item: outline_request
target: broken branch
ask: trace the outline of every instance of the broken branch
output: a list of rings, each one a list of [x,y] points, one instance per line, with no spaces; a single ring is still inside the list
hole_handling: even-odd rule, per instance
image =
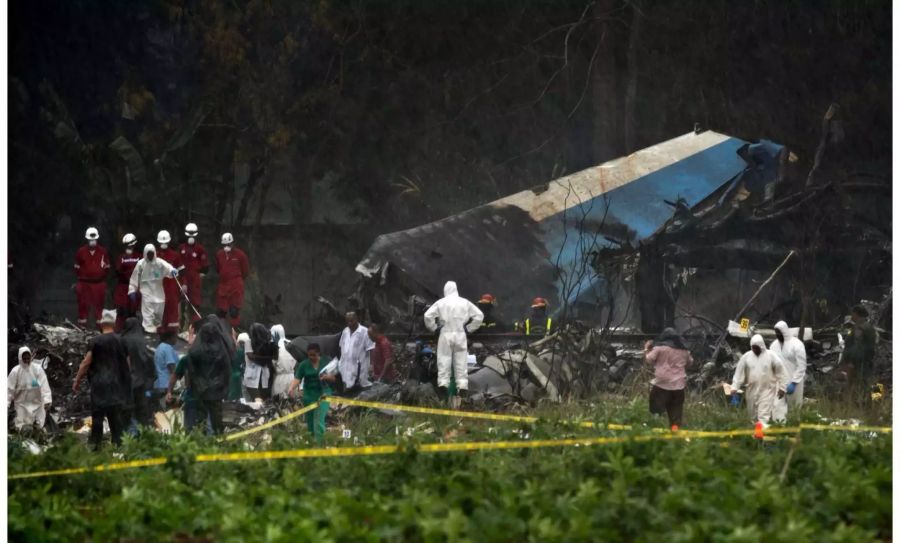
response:
[[[763,290],[786,264],[795,253],[795,251],[791,250],[784,260],[760,286],[753,295],[738,312],[734,318],[735,321],[739,320],[741,316],[752,304]],[[712,359],[714,361],[716,360],[722,344],[727,336],[727,330],[718,338]]]

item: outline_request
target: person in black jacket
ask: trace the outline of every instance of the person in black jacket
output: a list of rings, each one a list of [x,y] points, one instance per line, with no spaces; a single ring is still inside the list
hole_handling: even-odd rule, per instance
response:
[[[221,434],[224,430],[222,418],[222,401],[226,398],[230,378],[232,357],[228,348],[232,338],[225,337],[223,329],[214,322],[208,322],[200,328],[198,337],[188,353],[179,362],[174,373],[170,379],[167,395],[167,402],[171,403],[173,387],[177,379],[186,376],[189,383],[190,391],[197,413],[196,420],[205,422],[208,417],[214,434]],[[186,418],[186,430],[192,430],[188,426]]]
[[[102,442],[104,418],[108,421],[114,445],[120,445],[124,422],[123,415],[131,396],[131,376],[126,349],[119,336],[114,333],[116,311],[104,310],[100,321],[101,334],[91,340],[90,349],[81,363],[73,384],[73,393],[77,394],[80,383],[86,374],[90,383],[92,422],[90,441],[96,451]]]
[[[131,371],[131,385],[132,401],[123,423],[127,425],[133,420],[138,424],[146,426],[153,426],[148,395],[152,388],[156,376],[154,361],[147,347],[142,325],[140,319],[130,316],[125,322],[120,336],[129,359]]]

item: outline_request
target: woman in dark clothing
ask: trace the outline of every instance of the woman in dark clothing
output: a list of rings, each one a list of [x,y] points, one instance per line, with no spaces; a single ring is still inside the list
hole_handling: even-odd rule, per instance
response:
[[[138,424],[148,426],[152,425],[151,411],[147,394],[151,391],[155,378],[155,367],[152,356],[147,347],[143,329],[140,319],[130,316],[125,322],[120,337],[130,361],[132,398],[123,422],[127,426],[133,418]]]
[[[265,368],[266,372],[258,371],[259,378],[265,382],[259,382],[253,387],[247,384],[248,389],[254,389],[263,399],[268,399],[276,373],[273,361],[278,357],[278,346],[273,340],[270,330],[260,323],[254,323],[251,327],[249,333],[251,346],[246,355],[247,360],[260,368]],[[248,368],[250,374],[255,376],[254,368]]]
[[[205,421],[209,418],[214,434],[223,433],[222,402],[226,396],[230,377],[232,356],[229,352],[227,346],[230,342],[230,338],[225,337],[222,329],[216,322],[208,322],[201,327],[197,338],[188,353],[177,365],[175,373],[170,380],[167,397],[170,401],[175,380],[186,375],[190,383],[190,389],[197,413],[196,421]]]
[[[234,357],[236,350],[235,340],[232,334],[232,328],[226,320],[220,318],[213,314],[208,316],[204,319],[204,323],[209,323],[215,325],[218,329],[218,333],[224,344],[225,349],[230,357]]]

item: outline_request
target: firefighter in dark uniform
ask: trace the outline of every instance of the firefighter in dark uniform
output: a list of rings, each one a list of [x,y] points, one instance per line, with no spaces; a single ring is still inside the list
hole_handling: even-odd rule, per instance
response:
[[[502,326],[497,320],[494,314],[494,310],[497,304],[496,299],[492,294],[483,294],[476,304],[479,310],[481,310],[484,316],[484,319],[480,328],[476,333],[498,333],[504,331]]]
[[[521,322],[516,322],[516,331],[524,333],[526,336],[543,337],[550,334],[552,330],[552,319],[548,315],[548,302],[543,297],[537,297],[531,302],[532,314]]]

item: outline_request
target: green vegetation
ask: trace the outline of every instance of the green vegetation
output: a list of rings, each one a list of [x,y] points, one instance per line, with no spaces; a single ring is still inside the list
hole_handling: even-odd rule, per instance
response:
[[[237,443],[221,444],[207,438],[153,434],[126,442],[121,452],[127,460],[165,455],[172,459],[164,467],[9,482],[9,539],[22,541],[137,540],[206,539],[220,541],[511,541],[865,541],[891,537],[891,436],[832,432],[803,432],[798,440],[783,438],[762,443],[752,439],[635,442],[600,446],[423,455],[409,446],[403,453],[386,456],[192,464],[192,457],[200,452],[303,448],[312,446],[302,421],[292,421],[271,432],[271,443],[263,433]],[[644,426],[661,426],[661,421],[646,414],[643,400],[545,407],[538,411],[547,421],[532,425],[470,421],[418,416],[392,420],[371,411],[342,416],[354,437],[343,441],[338,427],[328,437],[328,445],[405,443],[553,438],[608,434],[579,429],[554,421],[558,416],[634,424],[636,433],[646,433]],[[34,457],[13,441],[9,446],[9,473],[118,461],[109,450],[93,456],[73,437]],[[716,429],[749,427],[742,412],[693,401],[687,411],[691,428]],[[886,425],[888,402],[883,412],[870,413],[865,422]],[[819,405],[816,409],[833,416],[835,407]],[[803,420],[820,421],[809,409]]]

